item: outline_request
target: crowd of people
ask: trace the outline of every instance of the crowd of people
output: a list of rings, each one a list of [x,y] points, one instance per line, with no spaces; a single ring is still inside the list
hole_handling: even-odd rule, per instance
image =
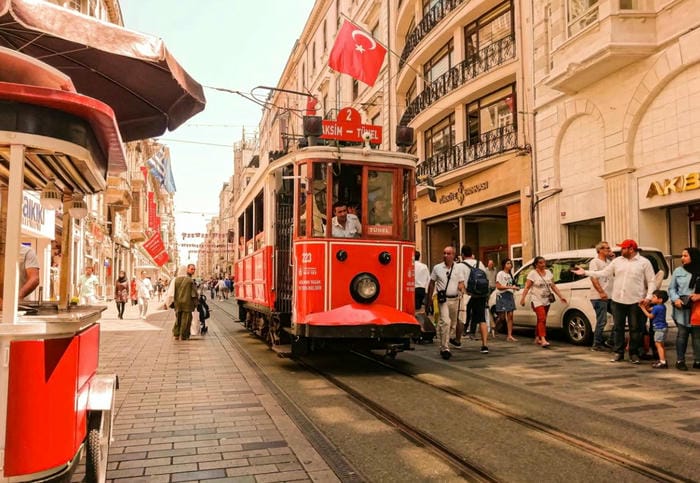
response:
[[[681,266],[673,271],[667,291],[659,289],[664,272],[655,273],[650,261],[641,255],[636,241],[628,239],[619,244],[620,256],[614,257],[609,243],[603,240],[595,246],[597,255],[590,263],[588,269],[574,268],[571,273],[588,276],[591,283],[589,298],[596,315],[592,351],[613,351],[611,362],[624,362],[626,351],[631,363],[639,364],[644,355],[643,335],[648,335],[654,360],[652,367],[656,369],[668,368],[665,349],[668,327],[665,302],[670,299],[673,320],[677,328],[675,345],[677,360],[676,369],[687,371],[686,353],[691,338],[694,356],[693,368],[700,370],[700,249],[689,247],[681,252]],[[439,355],[446,360],[450,359],[452,347],[460,347],[463,334],[473,339],[478,328],[481,341],[481,353],[489,354],[487,341],[496,325],[505,324],[507,341],[517,341],[513,334],[513,314],[516,308],[515,293],[519,288],[513,279],[513,261],[507,258],[501,261],[501,270],[497,272],[491,259],[485,264],[476,260],[470,247],[463,245],[457,258],[454,246],[446,246],[443,251],[443,260],[430,270],[420,259],[420,252],[415,253],[416,311],[425,306],[425,314],[436,313],[436,336],[439,342]],[[533,261],[518,302],[524,307],[528,302],[536,317],[534,343],[544,349],[551,347],[546,332],[546,321],[550,306],[559,298],[563,304],[569,303],[553,281],[553,275],[543,257],[537,256]],[[487,301],[494,290],[496,320],[491,324]],[[612,314],[613,329],[610,340],[603,340],[608,313]]]

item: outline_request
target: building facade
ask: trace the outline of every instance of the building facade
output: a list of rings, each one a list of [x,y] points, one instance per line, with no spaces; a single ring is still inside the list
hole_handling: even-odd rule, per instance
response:
[[[536,126],[535,174],[538,200],[536,221],[540,233],[554,236],[540,236],[540,248],[545,251],[591,246],[602,238],[616,243],[629,237],[677,256],[685,246],[697,246],[700,236],[700,177],[697,160],[700,153],[700,52],[696,47],[700,37],[700,14],[694,1],[614,0],[534,1],[535,122]]]
[[[534,253],[531,213],[532,192],[531,188],[532,98],[528,52],[531,47],[529,32],[520,1],[405,0],[399,3],[394,28],[398,56],[390,59],[396,73],[395,104],[399,109],[399,124],[413,128],[415,143],[410,149],[418,156],[419,191],[416,205],[417,245],[426,252],[425,260],[433,264],[441,260],[443,247],[469,245],[480,260],[492,259],[498,267],[504,258],[513,258],[517,264]],[[435,184],[436,203],[429,201],[427,179]]]

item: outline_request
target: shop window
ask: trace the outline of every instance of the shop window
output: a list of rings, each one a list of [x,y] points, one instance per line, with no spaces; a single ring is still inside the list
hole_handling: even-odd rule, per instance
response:
[[[568,240],[569,250],[582,249],[595,247],[595,245],[603,239],[603,233],[604,223],[602,218],[589,220],[566,225],[568,234]]]

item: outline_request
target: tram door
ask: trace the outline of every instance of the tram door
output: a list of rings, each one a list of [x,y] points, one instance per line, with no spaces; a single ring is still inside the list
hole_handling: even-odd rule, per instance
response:
[[[282,314],[291,314],[292,305],[293,275],[291,263],[291,247],[293,224],[293,192],[282,190],[276,195],[276,216],[275,223],[277,241],[276,239],[275,260],[276,278],[275,285],[276,289],[275,312]]]

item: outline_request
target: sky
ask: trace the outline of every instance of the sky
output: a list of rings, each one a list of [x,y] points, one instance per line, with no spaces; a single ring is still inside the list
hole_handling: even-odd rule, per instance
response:
[[[259,85],[276,86],[296,40],[300,35],[313,5],[314,0],[147,0],[120,0],[125,27],[162,38],[169,50],[190,75],[203,86],[219,87],[246,92]],[[175,196],[176,228],[179,243],[191,243],[201,241],[196,239],[182,239],[181,233],[200,233],[205,231],[207,221],[218,213],[218,195],[223,184],[233,173],[233,144],[241,139],[243,126],[248,134],[256,131],[262,114],[260,106],[237,95],[205,88],[206,108],[177,129],[158,138],[160,142],[169,146],[177,191]],[[195,262],[197,257],[184,248],[180,250],[181,263]]]

